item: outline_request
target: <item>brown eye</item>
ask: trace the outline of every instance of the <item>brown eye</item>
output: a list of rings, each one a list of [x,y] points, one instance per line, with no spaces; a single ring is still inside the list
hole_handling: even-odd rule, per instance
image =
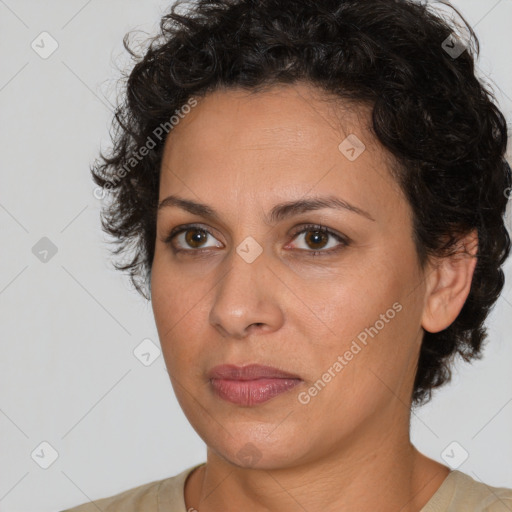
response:
[[[164,240],[165,243],[171,245],[176,252],[196,252],[213,247],[222,247],[222,243],[218,242],[213,244],[205,245],[210,237],[214,241],[216,240],[209,231],[199,226],[188,226],[185,226],[174,228]]]
[[[328,241],[329,235],[323,232],[310,230],[306,232],[308,233],[304,238],[306,243],[313,249],[320,249],[324,247]]]
[[[314,256],[324,254],[326,255],[331,254],[349,245],[349,239],[321,225],[310,225],[306,226],[302,226],[302,230],[295,232],[294,239],[300,239],[302,237],[305,247],[298,246],[298,248],[307,254]]]
[[[197,248],[203,244],[204,244],[207,239],[208,235],[206,231],[195,228],[190,228],[185,233],[185,241],[190,247]]]

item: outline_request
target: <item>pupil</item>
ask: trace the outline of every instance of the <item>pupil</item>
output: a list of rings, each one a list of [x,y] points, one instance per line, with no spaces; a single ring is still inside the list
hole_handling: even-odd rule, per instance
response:
[[[322,238],[323,238],[325,242],[326,235],[323,233],[319,231],[311,231],[308,233],[312,233],[314,235],[310,236],[308,234],[306,242],[310,242],[312,237],[314,240],[312,241],[313,245],[319,243],[320,240],[320,243]],[[322,244],[322,246],[324,245],[326,244]]]
[[[192,246],[201,245],[202,241],[204,243],[206,237],[206,233],[202,231],[195,229],[197,230],[191,230],[187,232],[186,239],[187,243]]]

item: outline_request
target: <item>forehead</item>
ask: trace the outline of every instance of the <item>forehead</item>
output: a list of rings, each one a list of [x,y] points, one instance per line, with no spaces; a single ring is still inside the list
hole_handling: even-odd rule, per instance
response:
[[[310,85],[300,83],[291,85],[276,85],[259,92],[237,88],[216,90],[199,99],[198,104],[174,129],[168,137],[166,146],[174,146],[179,143],[200,144],[202,153],[208,151],[220,153],[216,141],[229,139],[233,141],[228,149],[259,149],[264,142],[269,149],[284,145],[307,150],[316,147],[322,138],[325,144],[331,142],[336,144],[345,132],[353,131],[364,132],[368,143],[372,143],[366,126],[369,120],[369,109],[363,106],[345,102]],[[243,145],[235,147],[235,142]]]
[[[335,189],[343,191],[355,201],[361,202],[363,198],[400,192],[389,173],[389,155],[378,143],[370,131],[371,110],[367,107],[345,102],[309,85],[295,84],[275,86],[265,91],[255,93],[240,89],[224,89],[213,92],[198,100],[198,104],[174,127],[167,138],[162,162],[160,196],[187,190],[200,197],[207,193],[209,197],[243,194],[266,197],[272,192],[281,199],[294,194],[300,197],[311,191],[315,193],[330,192]],[[354,148],[361,153],[355,159],[345,150],[356,140],[364,144]]]

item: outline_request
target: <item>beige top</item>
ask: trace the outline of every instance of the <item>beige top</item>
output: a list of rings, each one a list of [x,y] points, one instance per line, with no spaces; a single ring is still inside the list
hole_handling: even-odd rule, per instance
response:
[[[184,497],[184,486],[187,476],[196,468],[205,463],[201,463],[187,469],[172,477],[147,483],[125,491],[113,496],[96,500],[61,512],[127,512],[187,512]],[[440,487],[420,512],[512,512],[512,489],[488,486],[457,470],[453,470],[447,476]]]

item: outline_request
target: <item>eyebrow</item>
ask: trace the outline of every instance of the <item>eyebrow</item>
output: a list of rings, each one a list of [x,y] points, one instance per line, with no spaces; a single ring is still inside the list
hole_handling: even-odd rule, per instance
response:
[[[376,221],[368,212],[334,196],[328,196],[324,197],[315,197],[280,203],[274,206],[264,220],[269,224],[274,224],[285,219],[305,212],[328,208],[348,211],[362,216],[372,221]],[[177,207],[197,216],[219,220],[219,214],[208,205],[200,203],[174,195],[170,195],[160,202],[157,209],[157,213],[167,207]]]

